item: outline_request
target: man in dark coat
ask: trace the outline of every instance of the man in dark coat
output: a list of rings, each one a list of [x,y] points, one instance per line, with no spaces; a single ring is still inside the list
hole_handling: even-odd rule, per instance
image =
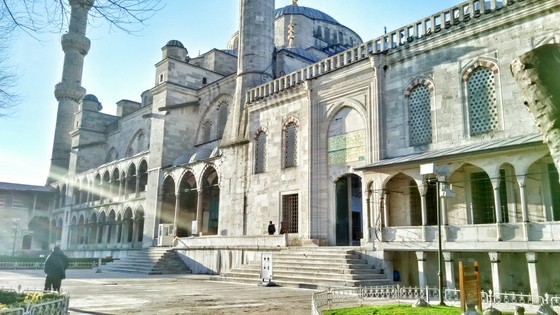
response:
[[[60,292],[61,282],[66,276],[65,271],[69,265],[68,259],[61,250],[59,246],[55,246],[52,252],[48,256],[45,262],[44,267],[44,271],[46,274],[45,286],[44,291],[49,291],[54,290]]]

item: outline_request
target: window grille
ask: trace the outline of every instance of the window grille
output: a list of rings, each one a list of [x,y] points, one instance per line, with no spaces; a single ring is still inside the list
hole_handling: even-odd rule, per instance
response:
[[[265,170],[265,160],[266,154],[265,156],[266,146],[266,135],[267,134],[262,131],[260,131],[257,136],[256,138],[255,149],[255,174],[263,173]]]
[[[481,224],[496,223],[494,207],[493,187],[487,174],[483,172],[471,173],[471,193],[472,201],[473,223],[476,224]]]
[[[296,124],[292,122],[287,125],[284,132],[285,138],[284,140],[285,144],[284,156],[285,160],[284,161],[284,165],[286,168],[296,166],[297,162],[297,133],[298,129]]]
[[[552,199],[553,217],[553,221],[560,221],[560,193],[559,195],[560,190],[559,175],[558,171],[553,163],[549,163],[548,166],[550,193]]]
[[[282,221],[286,227],[288,233],[298,233],[298,194],[291,194],[287,195],[282,195]]]
[[[502,223],[508,223],[509,221],[509,217],[507,191],[508,183],[506,180],[506,174],[504,169],[500,169],[500,182],[499,189],[501,213],[502,219]]]
[[[410,94],[409,103],[409,111],[410,145],[412,146],[428,144],[432,142],[432,127],[431,120],[430,97],[430,92],[428,87],[424,85],[419,85],[414,88]]]
[[[211,141],[210,140],[211,136],[211,132],[212,122],[208,120],[204,122],[202,126],[203,130],[202,141],[203,143]]]
[[[467,80],[468,100],[469,108],[470,130],[471,135],[477,135],[486,133],[496,129],[498,126],[498,113],[496,97],[495,78],[493,71],[489,68],[484,67],[480,67],[475,69]]]

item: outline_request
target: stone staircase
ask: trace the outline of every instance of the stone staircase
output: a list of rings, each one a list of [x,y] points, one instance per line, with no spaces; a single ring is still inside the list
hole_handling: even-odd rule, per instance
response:
[[[317,289],[325,289],[329,287],[351,287],[385,285],[391,284],[389,278],[378,269],[371,265],[357,252],[351,249],[338,247],[320,248],[292,248],[272,253],[272,263],[273,275],[272,280],[275,284],[286,287]],[[222,274],[221,279],[225,281],[257,284],[263,282],[260,278],[260,259]]]
[[[130,251],[126,257],[109,263],[102,267],[101,271],[126,272],[131,273],[154,274],[179,274],[192,273],[187,266],[173,249],[168,247],[152,247],[150,248],[143,249],[136,251]]]

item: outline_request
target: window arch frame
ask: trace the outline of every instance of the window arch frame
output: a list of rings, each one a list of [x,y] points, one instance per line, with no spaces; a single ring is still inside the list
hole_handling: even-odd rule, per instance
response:
[[[435,128],[436,117],[436,113],[434,109],[435,99],[434,101],[435,93],[435,86],[432,80],[425,78],[417,78],[408,84],[407,88],[405,90],[404,96],[406,100],[407,108],[406,114],[407,116],[407,129],[408,145],[413,147],[428,145],[434,143],[436,135],[437,128]],[[412,119],[411,106],[411,98],[418,87],[423,87],[427,89],[428,93],[428,103],[426,107],[429,117],[427,122],[418,128],[429,127],[430,132],[429,141],[416,143],[413,143],[412,139],[414,130],[411,124]]]
[[[266,172],[266,159],[267,155],[266,153],[268,129],[261,127],[254,133],[254,159],[253,168],[254,174],[261,174]]]
[[[463,98],[464,110],[464,114],[465,134],[469,137],[478,137],[492,134],[503,129],[503,113],[501,103],[501,96],[500,71],[496,62],[483,58],[479,58],[468,64],[463,70],[461,79],[464,96]],[[471,111],[471,100],[473,100],[469,91],[469,81],[476,72],[483,68],[485,68],[489,70],[493,77],[493,94],[494,104],[487,104],[486,110],[490,111],[495,110],[495,116],[487,118],[490,120],[494,120],[494,124],[492,121],[488,123],[494,126],[485,131],[473,132],[473,119]]]
[[[298,166],[298,145],[300,124],[299,120],[294,117],[290,117],[283,123],[282,134],[282,168],[290,168]]]

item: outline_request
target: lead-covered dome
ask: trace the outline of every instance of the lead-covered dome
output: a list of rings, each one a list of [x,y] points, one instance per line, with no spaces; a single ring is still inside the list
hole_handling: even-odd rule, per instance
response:
[[[275,9],[275,19],[285,15],[303,15],[311,19],[324,21],[335,24],[340,24],[339,22],[327,14],[319,10],[303,6],[295,5],[288,5],[282,8]]]

